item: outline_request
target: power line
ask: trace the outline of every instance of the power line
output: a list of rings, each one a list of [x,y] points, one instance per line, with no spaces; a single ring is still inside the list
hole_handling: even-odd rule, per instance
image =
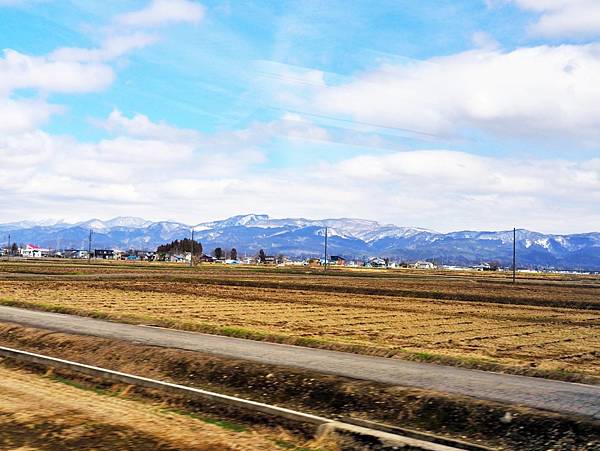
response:
[[[436,134],[422,131],[408,128],[397,127],[368,122],[360,121],[352,119],[341,118],[322,114],[305,112],[297,110],[293,110],[271,106],[266,106],[266,108],[281,111],[323,119],[327,119],[347,123],[353,123],[373,127],[416,134],[436,138],[443,139],[446,137]]]
[[[254,72],[265,78],[278,79],[276,80],[289,81],[301,85],[318,87],[321,88],[326,87],[325,85],[318,83],[311,82],[305,79],[287,76],[280,74],[262,71],[256,71]]]

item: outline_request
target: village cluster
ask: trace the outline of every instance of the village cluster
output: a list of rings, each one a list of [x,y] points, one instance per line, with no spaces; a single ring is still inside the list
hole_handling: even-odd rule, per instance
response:
[[[468,268],[455,266],[439,265],[431,261],[421,260],[409,262],[391,260],[387,258],[377,257],[349,258],[334,255],[328,256],[326,261],[324,257],[289,257],[280,254],[276,256],[257,253],[257,255],[246,255],[235,258],[229,258],[225,255],[221,258],[205,254],[194,256],[194,263],[210,263],[230,265],[249,265],[262,264],[278,266],[306,266],[310,267],[331,266],[379,268],[452,269],[474,269],[483,271],[502,270],[492,264],[484,263]],[[114,249],[95,249],[87,250],[77,249],[57,250],[45,248],[31,244],[20,247],[2,248],[2,255],[31,259],[46,258],[88,259],[103,260],[146,261],[162,261],[174,263],[190,264],[192,256],[191,252],[171,253],[159,253],[154,251],[136,250],[123,251]]]

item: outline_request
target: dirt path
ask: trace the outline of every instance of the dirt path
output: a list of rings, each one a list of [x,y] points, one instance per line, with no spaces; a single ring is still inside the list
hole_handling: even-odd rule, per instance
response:
[[[478,398],[522,405],[555,412],[577,414],[600,419],[600,386],[593,386],[450,367],[292,346],[158,328],[124,324],[68,315],[35,311],[1,306],[0,311],[0,320],[65,332],[133,341],[145,344],[177,348],[249,360],[262,363],[289,366],[331,374],[403,386],[415,387],[470,396]]]

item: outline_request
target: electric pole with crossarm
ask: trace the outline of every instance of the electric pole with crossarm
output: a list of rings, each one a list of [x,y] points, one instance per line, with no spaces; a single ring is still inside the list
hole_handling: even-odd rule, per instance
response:
[[[194,244],[194,229],[192,226],[191,233],[191,248],[190,263],[189,267],[193,267],[193,262]]]
[[[325,227],[324,242],[324,268],[325,272],[327,270],[328,262],[328,227]]]
[[[516,228],[513,228],[513,253],[512,272],[513,272],[512,277],[512,282],[516,284]]]
[[[88,263],[92,262],[91,261],[91,253],[92,235],[93,232],[91,228],[89,232],[88,243]]]

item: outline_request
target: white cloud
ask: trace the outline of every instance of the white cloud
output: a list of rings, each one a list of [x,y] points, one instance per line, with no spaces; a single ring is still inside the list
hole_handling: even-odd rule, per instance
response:
[[[174,132],[168,136],[174,140],[120,135],[110,139],[84,143],[65,137],[56,137],[40,131],[0,137],[0,192],[11,207],[2,211],[3,220],[14,214],[23,219],[33,214],[38,217],[60,214],[66,218],[83,219],[87,216],[139,215],[154,218],[172,217],[191,222],[227,216],[244,211],[258,211],[280,216],[332,217],[348,215],[445,230],[464,228],[501,229],[515,225],[552,232],[569,232],[600,229],[600,217],[596,207],[600,201],[600,159],[575,162],[560,160],[528,160],[488,157],[447,150],[428,150],[361,155],[334,163],[317,162],[305,168],[253,168],[265,158],[257,144],[278,135],[262,135],[270,126],[227,134],[223,131],[218,137],[202,136],[197,142],[182,140]],[[152,126],[175,127],[150,121]]]
[[[42,98],[51,93],[69,93],[76,94],[102,91],[114,81],[115,76],[111,66],[94,62],[63,61],[51,56],[31,56],[9,49],[5,49],[0,60],[0,131],[5,133],[32,130],[44,123],[54,114],[64,110],[61,106],[48,103]],[[37,92],[38,97],[28,98],[15,98],[14,93],[22,89],[30,89]]]
[[[566,232],[600,229],[600,214],[594,213],[600,198],[600,159],[581,161],[518,159],[487,157],[447,150],[428,150],[366,154],[333,163],[318,161],[309,167],[283,168],[255,167],[265,162],[262,146],[277,137],[307,140],[322,138],[320,129],[292,114],[277,122],[252,125],[246,129],[209,135],[178,128],[163,122],[155,122],[143,115],[127,116],[115,109],[103,122],[116,136],[94,142],[79,142],[72,138],[55,136],[39,131],[0,136],[0,192],[12,207],[1,214],[24,217],[32,210],[37,217],[57,215],[78,219],[99,215],[137,215],[158,218],[168,216],[191,222],[227,216],[244,211],[263,211],[278,216],[332,217],[349,215],[445,230],[464,228],[499,229],[518,225],[543,231]],[[156,210],[160,205],[168,205],[168,214]]]
[[[105,121],[98,122],[98,125],[113,133],[123,133],[127,135],[142,138],[162,139],[168,141],[197,141],[201,139],[200,133],[194,130],[189,130],[178,128],[162,122],[152,122],[146,115],[136,114],[130,118],[126,117],[121,111],[114,109]]]
[[[158,38],[155,36],[139,32],[127,35],[117,35],[107,38],[104,42],[101,47],[92,49],[67,47],[60,48],[51,53],[50,59],[60,61],[99,62],[109,61],[119,57],[131,51],[143,48],[156,42]]]
[[[262,144],[277,136],[281,136],[291,139],[314,140],[328,140],[328,136],[325,130],[314,125],[297,114],[289,113],[284,113],[281,119],[265,123],[254,123],[244,129],[203,134],[195,130],[178,128],[163,122],[154,122],[148,116],[138,113],[129,118],[120,111],[115,109],[111,112],[106,120],[100,121],[94,121],[97,125],[115,134],[119,133],[138,138],[155,139],[172,142],[185,142],[192,143],[199,148],[212,151],[221,150],[227,151],[233,149],[249,149]]]
[[[418,190],[425,186],[434,191],[442,190],[447,194],[470,195],[519,195],[544,196],[551,194],[554,199],[561,197],[567,198],[576,191],[588,191],[591,196],[600,196],[600,172],[598,172],[599,159],[576,163],[559,160],[525,160],[484,157],[462,152],[442,150],[423,150],[425,151],[399,152],[383,156],[364,156],[356,157],[335,165],[336,172],[350,178],[381,183],[402,183],[406,187],[413,184]]]
[[[63,110],[62,106],[49,104],[42,98],[51,93],[72,93],[76,94],[102,91],[114,81],[115,76],[111,67],[100,63],[85,63],[74,61],[64,61],[51,56],[31,56],[6,48],[0,58],[0,131],[5,133],[32,130],[44,123],[53,115]],[[15,98],[14,93],[22,89],[30,89],[38,92],[38,97],[26,98]]]
[[[202,20],[204,13],[204,8],[199,3],[189,0],[152,0],[147,7],[138,11],[131,12],[120,15],[115,18],[116,22],[122,25],[141,28],[158,26],[176,23],[188,23],[197,24]]]
[[[21,100],[17,101],[9,99],[4,99],[0,97],[0,133],[10,133],[21,132],[33,129],[47,121],[52,114],[62,111],[61,107],[38,100]]]
[[[530,32],[535,35],[551,38],[558,38],[571,37],[580,38],[600,36],[600,3],[596,0],[511,0],[523,9],[533,11],[541,14],[538,20],[530,26]]]
[[[126,31],[124,27],[147,26],[179,22],[196,22],[201,19],[203,10],[199,4],[185,0],[155,0],[145,9],[120,16],[115,19],[122,25],[108,30],[108,35],[98,48],[83,48],[69,47],[59,48],[47,55],[39,56],[32,56],[10,49],[5,49],[0,57],[0,132],[18,132],[31,130],[45,122],[55,113],[62,111],[61,106],[48,104],[43,98],[52,93],[78,94],[102,91],[112,84],[116,77],[110,62],[134,50],[143,48],[156,42],[158,37],[152,34]],[[15,92],[22,89],[30,89],[37,93],[38,98],[26,99],[16,99]]]
[[[25,88],[31,88],[47,92],[70,93],[84,93],[98,91],[104,89],[112,83],[115,77],[111,68],[107,65],[95,63],[85,64],[73,61],[63,61],[44,56],[34,57],[9,49],[4,49],[4,58],[0,58],[0,93],[7,94],[15,90]]]
[[[600,68],[600,44],[583,45],[541,46],[505,52],[500,50],[480,49],[403,65],[385,65],[375,70],[361,74],[352,82],[313,91],[312,106],[323,112],[344,117],[348,115],[354,120],[394,127],[401,127],[431,133],[451,135],[463,130],[476,129],[494,133],[500,136],[528,136],[537,138],[562,137],[578,143],[587,142],[596,143],[600,129],[600,85],[596,81]]]
[[[499,42],[491,35],[483,31],[479,31],[474,33],[471,37],[471,39],[475,47],[478,48],[491,50],[498,49],[500,46]]]

